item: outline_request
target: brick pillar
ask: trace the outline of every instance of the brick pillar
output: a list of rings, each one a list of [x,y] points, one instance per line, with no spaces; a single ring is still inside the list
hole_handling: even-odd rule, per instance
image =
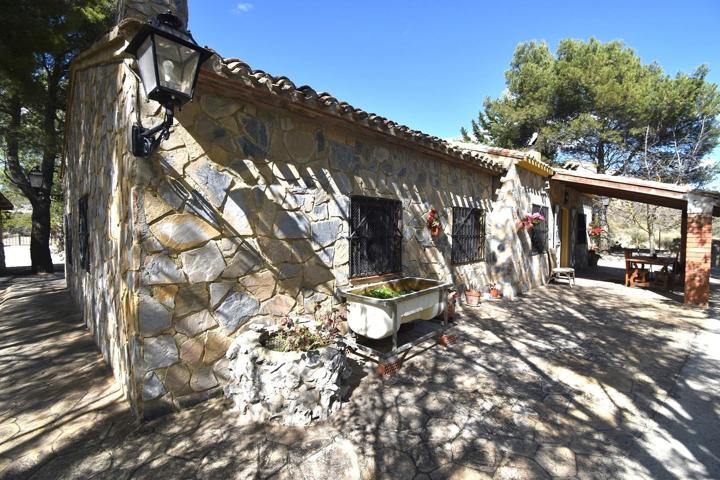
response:
[[[686,258],[687,238],[687,222],[688,218],[686,209],[683,209],[681,216],[681,239],[679,257],[679,261],[681,265],[685,265]]]
[[[708,306],[710,287],[710,273],[712,246],[712,209],[713,205],[709,200],[699,195],[690,194],[688,201],[685,255],[685,303],[704,307]]]

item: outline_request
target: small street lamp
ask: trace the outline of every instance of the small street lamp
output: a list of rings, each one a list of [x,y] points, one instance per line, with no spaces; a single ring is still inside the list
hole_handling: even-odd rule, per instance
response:
[[[28,171],[28,176],[29,182],[32,188],[36,190],[41,190],[45,188],[45,184],[44,177],[42,173],[38,168],[35,168],[29,172]]]
[[[148,98],[156,101],[165,107],[165,120],[160,124],[148,129],[137,123],[133,125],[131,150],[135,156],[147,157],[154,151],[163,139],[169,138],[170,128],[173,124],[174,108],[181,106],[193,98],[200,67],[212,54],[210,50],[200,47],[189,32],[183,29],[183,22],[169,12],[157,16],[149,23],[143,26],[127,47],[126,52],[136,57],[141,80]]]

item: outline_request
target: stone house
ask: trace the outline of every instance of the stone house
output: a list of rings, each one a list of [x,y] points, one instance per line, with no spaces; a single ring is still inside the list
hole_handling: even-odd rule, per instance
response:
[[[587,198],[572,192],[572,198],[554,199],[548,180],[554,171],[541,161],[539,154],[443,141],[352,106],[329,95],[252,68],[239,60],[213,56],[202,68],[194,100],[177,113],[172,134],[150,158],[133,157],[129,147],[129,130],[135,120],[156,124],[161,115],[159,104],[147,101],[132,58],[123,51],[144,19],[168,8],[187,19],[185,2],[120,1],[119,24],[73,63],[65,147],[66,174],[67,280],[91,332],[139,418],[193,405],[219,392],[228,375],[225,353],[233,337],[253,322],[272,322],[284,315],[334,309],[339,301],[335,289],[392,274],[448,279],[457,285],[498,283],[509,298],[547,282],[549,254],[560,244],[556,229],[560,205],[587,204]],[[538,211],[546,215],[548,228],[518,231],[517,222],[523,215]],[[426,223],[431,208],[438,212],[443,232],[432,237]]]

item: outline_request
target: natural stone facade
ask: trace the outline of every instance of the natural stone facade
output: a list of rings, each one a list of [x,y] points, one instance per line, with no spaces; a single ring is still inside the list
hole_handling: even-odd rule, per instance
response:
[[[142,268],[140,246],[137,242],[136,222],[137,204],[133,195],[133,179],[136,175],[134,158],[127,148],[128,129],[136,106],[137,82],[127,68],[113,64],[75,71],[69,109],[77,114],[72,121],[67,123],[66,142],[66,158],[70,166],[65,175],[66,209],[70,255],[66,264],[68,285],[82,309],[86,324],[128,398],[133,399],[139,395],[138,386],[134,380],[134,365],[141,356],[140,344],[135,335],[137,304],[135,293],[136,279]],[[89,235],[89,272],[85,272],[80,263],[78,201],[84,195],[89,195],[88,209]],[[145,313],[150,306],[141,304]],[[131,402],[135,408],[138,402]],[[153,319],[156,323],[163,320]]]
[[[169,139],[149,158],[134,158],[129,152],[128,129],[134,120],[150,126],[161,120],[158,104],[144,100],[143,90],[117,46],[133,34],[132,22],[113,32],[75,65],[67,135],[66,213],[73,228],[70,245],[74,262],[66,266],[69,285],[84,308],[85,318],[139,416],[148,416],[193,404],[217,393],[230,380],[226,352],[233,339],[252,323],[270,324],[281,316],[332,309],[337,302],[336,289],[349,285],[349,210],[353,194],[402,201],[402,266],[404,274],[441,279],[458,284],[499,282],[509,297],[546,282],[548,260],[542,255],[530,256],[527,234],[516,230],[517,217],[529,212],[533,203],[550,207],[543,176],[515,165],[526,154],[493,149],[480,154],[452,147],[424,146],[418,141],[372,131],[358,125],[276,104],[243,90],[243,85],[228,79],[228,87],[220,92],[204,70],[193,101],[176,113],[176,123]],[[485,261],[456,266],[450,264],[452,210],[454,206],[483,208],[487,213],[487,252]],[[90,267],[87,272],[79,265],[78,198],[89,194]],[[432,238],[425,222],[430,208],[438,210],[443,232]]]

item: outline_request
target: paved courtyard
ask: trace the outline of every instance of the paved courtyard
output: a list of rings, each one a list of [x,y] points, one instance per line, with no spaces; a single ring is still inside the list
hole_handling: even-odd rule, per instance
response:
[[[575,288],[558,285],[537,289],[519,300],[488,303],[477,309],[465,308],[455,326],[459,342],[449,348],[435,346],[408,361],[398,374],[384,381],[372,374],[370,366],[353,363],[357,373],[349,401],[330,422],[302,429],[246,423],[220,399],[137,426],[70,300],[61,277],[17,277],[0,285],[0,478],[60,479],[65,478],[124,478],[233,479],[257,478],[322,479],[387,478],[526,479],[559,478],[588,479],[699,479],[720,478],[720,334],[717,284],[713,284],[713,308],[707,311],[682,307],[675,299],[647,291],[627,289],[609,280],[618,272],[603,267],[590,279],[579,279]]]

